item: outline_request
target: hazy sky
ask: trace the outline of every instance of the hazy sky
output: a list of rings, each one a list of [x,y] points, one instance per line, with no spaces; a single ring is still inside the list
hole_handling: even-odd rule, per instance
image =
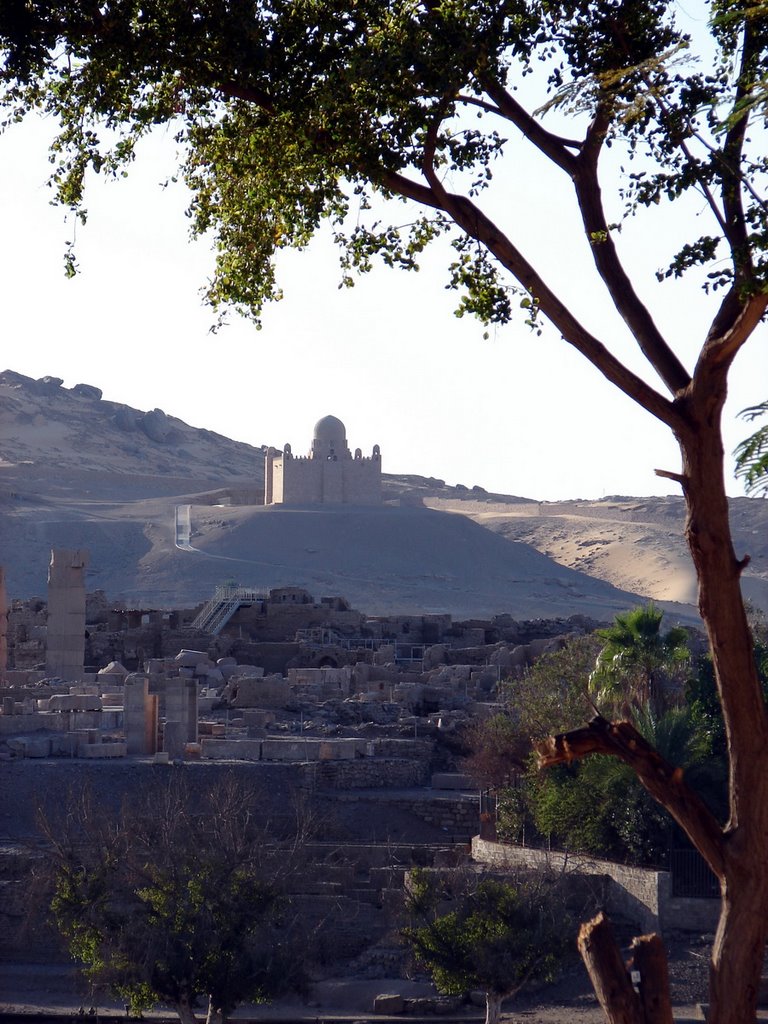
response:
[[[35,377],[47,374],[100,387],[106,398],[146,410],[158,407],[190,423],[256,445],[290,443],[298,455],[309,449],[314,421],[330,412],[345,421],[350,448],[381,446],[384,472],[432,475],[453,483],[542,499],[678,493],[675,485],[654,475],[654,467],[679,470],[679,455],[666,429],[623,397],[549,328],[538,338],[519,321],[484,338],[481,324],[452,316],[457,296],[446,290],[445,252],[436,251],[419,274],[377,270],[351,290],[339,290],[337,256],[327,239],[319,239],[308,252],[285,254],[279,265],[285,299],[266,311],[262,332],[237,319],[215,336],[208,332],[213,317],[198,294],[213,263],[206,243],[189,243],[183,188],[159,186],[173,168],[174,145],[163,135],[147,143],[127,181],[96,183],[87,197],[89,222],[77,235],[80,276],[68,282],[63,275],[63,251],[72,231],[61,210],[49,206],[46,153],[49,125],[31,121],[0,136],[0,208],[4,243],[0,252],[4,367]],[[567,183],[545,167],[499,179],[498,193],[488,200],[510,233],[526,235],[535,264],[578,309],[588,327],[641,371],[643,365],[594,283],[588,251],[568,230],[574,222]],[[634,223],[623,232],[619,243],[662,327],[688,366],[693,362],[713,307],[695,285],[656,284],[653,272],[672,256],[676,221],[660,208],[644,224]],[[768,358],[764,326],[736,363],[725,423],[727,451],[750,430],[735,414],[766,397]],[[703,210],[689,205],[685,217],[703,217]],[[408,218],[403,207],[396,207],[393,220]]]

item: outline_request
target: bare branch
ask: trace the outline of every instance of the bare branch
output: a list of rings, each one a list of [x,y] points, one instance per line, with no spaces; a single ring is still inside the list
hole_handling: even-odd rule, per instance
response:
[[[481,242],[537,301],[541,311],[561,333],[564,339],[581,353],[611,382],[650,413],[674,428],[683,426],[681,415],[672,403],[632,372],[583,326],[570,310],[546,284],[543,279],[512,242],[471,200],[447,191],[439,180],[430,161],[426,159],[423,165],[430,187],[426,188],[397,173],[386,171],[381,173],[380,182],[388,190],[445,211],[465,233]]]
[[[708,380],[714,371],[721,375],[727,371],[738,352],[764,317],[768,308],[768,293],[754,295],[745,302],[741,297],[739,288],[735,283],[724,298],[712,324],[696,365],[693,378],[696,386]]]
[[[662,336],[645,304],[641,301],[619,258],[604,211],[597,169],[599,156],[610,124],[610,111],[607,103],[601,103],[591,124],[573,177],[578,201],[587,238],[591,241],[593,260],[616,308],[629,328],[643,353],[659,375],[673,396],[687,387],[690,382],[690,375]]]
[[[684,475],[675,472],[657,468],[654,470],[654,474],[661,478],[666,478],[674,481],[678,483],[682,486],[685,486],[686,480]]]

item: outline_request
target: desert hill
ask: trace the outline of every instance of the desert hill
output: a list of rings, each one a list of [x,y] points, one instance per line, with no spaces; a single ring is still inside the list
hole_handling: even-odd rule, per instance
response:
[[[260,588],[300,584],[317,596],[341,594],[370,613],[444,611],[463,617],[507,612],[520,619],[582,613],[603,619],[643,598],[684,603],[675,609],[685,618],[690,612],[692,571],[682,541],[682,500],[674,498],[617,498],[596,502],[547,503],[449,486],[437,479],[384,475],[385,504],[379,508],[296,509],[262,505],[263,450],[190,425],[160,410],[145,412],[104,400],[98,388],[83,383],[67,389],[59,378],[32,379],[8,370],[0,375],[0,557],[11,598],[44,594],[50,547],[85,547],[91,552],[88,585],[140,606],[189,606],[209,596],[214,586],[230,580]],[[733,503],[737,542],[752,554],[745,590],[756,602],[768,608],[768,504],[739,498]]]

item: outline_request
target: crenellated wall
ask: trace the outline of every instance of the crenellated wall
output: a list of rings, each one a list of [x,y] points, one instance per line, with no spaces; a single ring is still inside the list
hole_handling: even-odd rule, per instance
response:
[[[353,457],[347,445],[344,425],[334,417],[326,417],[316,425],[310,454],[305,457],[294,456],[288,444],[281,453],[272,447],[265,454],[265,504],[344,504],[367,505],[381,503],[381,459],[378,445],[374,446],[372,456],[363,458],[360,448],[356,449]]]

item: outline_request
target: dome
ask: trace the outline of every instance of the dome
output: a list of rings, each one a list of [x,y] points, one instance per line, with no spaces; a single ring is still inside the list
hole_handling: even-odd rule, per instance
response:
[[[342,421],[336,417],[329,415],[317,421],[314,428],[314,440],[321,441],[328,443],[343,444],[346,440],[346,428]]]

